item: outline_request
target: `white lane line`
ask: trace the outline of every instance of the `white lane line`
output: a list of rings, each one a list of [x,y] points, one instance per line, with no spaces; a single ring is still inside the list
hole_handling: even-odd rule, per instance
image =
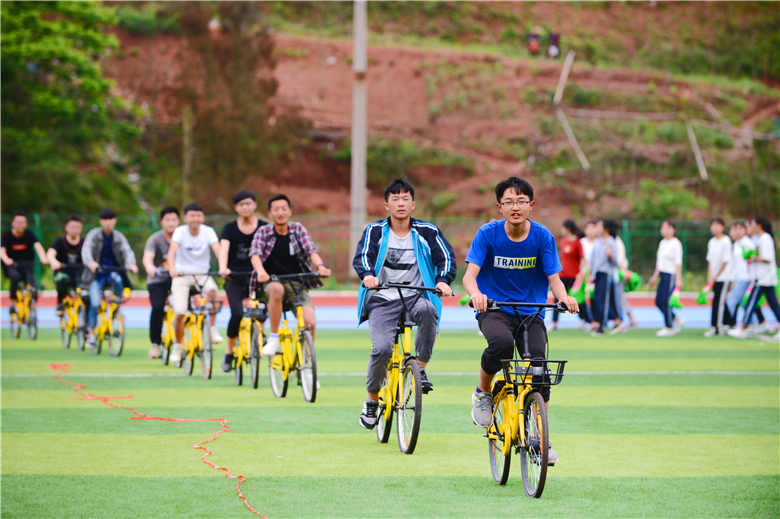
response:
[[[576,371],[566,372],[567,375],[600,376],[604,375],[611,376],[617,375],[638,376],[657,376],[680,375],[688,376],[717,375],[735,376],[744,375],[775,376],[780,376],[780,371],[714,371],[699,370],[677,371],[669,370],[667,371]],[[184,373],[77,373],[66,373],[66,376],[89,378],[143,378],[166,377],[184,377]],[[365,372],[322,372],[317,376],[334,377],[365,377]],[[30,373],[26,374],[3,374],[1,378],[32,378],[51,377],[52,373]],[[474,376],[476,372],[431,372],[438,376]]]

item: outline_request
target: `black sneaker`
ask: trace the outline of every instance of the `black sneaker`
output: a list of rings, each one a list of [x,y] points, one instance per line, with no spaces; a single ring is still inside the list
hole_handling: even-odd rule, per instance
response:
[[[420,369],[420,375],[421,387],[423,394],[427,394],[428,392],[432,391],[434,387],[432,383],[428,378],[425,369]]]
[[[359,422],[362,427],[366,429],[373,429],[377,422],[377,418],[378,402],[373,400],[369,400],[364,403],[359,419]]]
[[[223,372],[227,373],[231,371],[233,366],[234,356],[232,353],[226,353],[221,367]]]

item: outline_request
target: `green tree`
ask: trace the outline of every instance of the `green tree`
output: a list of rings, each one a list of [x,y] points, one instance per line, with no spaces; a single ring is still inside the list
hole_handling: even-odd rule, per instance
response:
[[[632,218],[640,219],[661,220],[668,218],[689,218],[693,209],[708,207],[707,199],[700,197],[678,184],[668,183],[661,184],[651,179],[641,179],[638,191],[629,194],[633,204]]]
[[[135,212],[139,208],[128,180],[133,169],[132,146],[141,131],[132,106],[111,92],[112,82],[103,76],[99,61],[118,45],[116,38],[104,31],[115,22],[113,10],[92,2],[27,2],[7,1],[0,5],[2,36],[2,195],[4,210],[93,211],[103,205],[113,204],[121,212]]]

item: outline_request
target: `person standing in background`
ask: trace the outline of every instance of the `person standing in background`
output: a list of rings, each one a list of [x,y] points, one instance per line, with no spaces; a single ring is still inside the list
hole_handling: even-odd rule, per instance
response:
[[[587,264],[580,239],[586,235],[578,228],[573,220],[568,219],[563,222],[561,229],[561,239],[559,240],[560,256],[562,269],[559,275],[568,293],[577,279],[584,283],[584,271]],[[553,312],[551,330],[557,330],[559,315],[558,311]],[[586,322],[590,322],[580,308],[580,318]]]
[[[730,267],[732,251],[731,240],[724,234],[725,228],[725,221],[719,217],[712,219],[710,227],[713,236],[709,241],[707,247],[707,258],[708,266],[707,285],[713,288],[713,298],[711,312],[711,328],[704,333],[705,337],[725,334],[725,324],[731,321],[726,303],[726,284],[731,276]]]
[[[656,291],[655,304],[662,314],[664,319],[664,327],[655,334],[661,337],[676,335],[681,330],[684,323],[682,319],[675,314],[669,303],[673,292],[680,289],[682,285],[682,267],[683,251],[681,242],[676,237],[676,227],[673,221],[666,219],[661,226],[661,234],[663,238],[659,243],[657,254],[656,268],[647,285],[651,288],[658,282],[658,286]]]
[[[744,256],[751,251],[755,250],[755,246],[753,242],[747,234],[747,227],[744,221],[740,220],[732,224],[730,228],[730,236],[733,242],[731,260],[730,276],[732,283],[727,297],[726,304],[728,311],[727,316],[729,320],[726,324],[733,329],[737,324],[737,315],[738,309],[753,279],[750,273],[750,268],[748,263]]]
[[[613,279],[617,269],[615,240],[610,234],[604,219],[600,219],[595,226],[595,230],[598,237],[595,242],[590,259],[590,264],[595,286],[592,303],[593,309],[593,322],[591,326],[591,333],[598,335],[604,333],[604,329],[609,319],[618,319],[614,304],[614,284]]]

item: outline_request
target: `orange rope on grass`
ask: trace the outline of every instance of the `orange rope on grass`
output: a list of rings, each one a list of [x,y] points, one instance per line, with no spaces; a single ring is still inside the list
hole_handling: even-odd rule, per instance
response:
[[[250,504],[247,497],[242,493],[241,484],[246,481],[246,476],[232,474],[227,467],[216,465],[207,459],[214,452],[205,445],[218,439],[221,434],[233,430],[228,424],[229,418],[173,418],[147,415],[131,407],[113,403],[112,400],[124,400],[133,398],[133,395],[105,396],[86,393],[87,385],[63,380],[61,376],[67,373],[71,366],[67,363],[49,363],[49,369],[53,371],[53,375],[61,384],[72,386],[74,392],[80,395],[76,400],[97,400],[109,407],[126,410],[132,413],[131,420],[154,420],[175,423],[206,422],[217,422],[222,428],[208,439],[192,444],[193,448],[205,452],[201,458],[202,462],[213,469],[224,472],[226,478],[237,479],[236,490],[239,497],[249,511],[260,518],[267,519]]]

